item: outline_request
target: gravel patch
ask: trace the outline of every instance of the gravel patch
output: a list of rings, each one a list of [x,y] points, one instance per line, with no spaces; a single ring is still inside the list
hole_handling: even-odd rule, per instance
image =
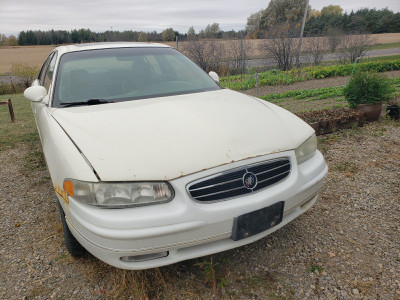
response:
[[[9,76],[0,76],[0,84],[4,83],[6,84],[10,84],[12,82],[13,84],[22,83],[23,81],[23,79],[17,76],[11,75]]]
[[[59,216],[55,203],[55,195],[46,169],[39,169],[28,174],[21,168],[28,150],[24,146],[0,152],[0,267],[2,271],[0,282],[0,299],[74,299],[201,298],[268,299],[272,298],[315,299],[400,299],[400,148],[400,123],[384,121],[366,125],[365,127],[324,136],[320,140],[319,147],[329,164],[329,171],[318,201],[311,210],[275,233],[257,242],[241,248],[214,255],[212,261],[210,257],[201,258],[149,271],[124,271],[108,266],[89,255],[81,259],[71,258],[64,247]],[[206,262],[213,262],[214,278],[205,275]]]

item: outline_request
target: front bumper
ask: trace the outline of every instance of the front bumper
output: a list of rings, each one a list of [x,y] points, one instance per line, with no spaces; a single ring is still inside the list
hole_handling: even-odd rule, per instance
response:
[[[68,206],[62,201],[70,230],[80,243],[90,252],[101,260],[116,267],[124,269],[144,269],[157,267],[174,263],[227,250],[253,242],[271,233],[285,225],[310,208],[315,202],[327,171],[327,166],[320,152],[316,152],[315,156],[298,166],[293,150],[237,162],[186,176],[170,181],[175,191],[175,198],[168,203],[143,207],[120,209],[103,209],[84,205],[70,198]],[[191,199],[186,190],[186,185],[196,179],[237,167],[280,157],[289,157],[292,166],[290,175],[282,182],[259,192],[224,201],[213,203],[198,203]],[[237,241],[231,240],[233,221],[235,217],[269,206],[280,201],[285,201],[282,223],[256,235]],[[136,261],[128,262],[121,260],[121,257],[137,257]],[[150,259],[153,255],[160,258]]]

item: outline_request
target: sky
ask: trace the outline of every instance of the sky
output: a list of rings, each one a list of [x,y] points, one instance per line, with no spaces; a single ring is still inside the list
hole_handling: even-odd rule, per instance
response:
[[[241,30],[245,28],[247,18],[251,14],[267,7],[269,0],[167,0],[35,0],[0,0],[0,33],[17,35],[20,31],[33,30],[68,30],[86,28],[96,32],[111,30],[155,31],[159,32],[170,27],[185,34],[192,25],[197,33],[208,24],[219,23],[221,30]],[[400,0],[364,0],[360,1],[338,0],[309,0],[312,8],[320,10],[325,6],[332,4],[341,6],[344,11],[358,10],[363,7],[380,9],[387,8],[395,12],[400,12]]]

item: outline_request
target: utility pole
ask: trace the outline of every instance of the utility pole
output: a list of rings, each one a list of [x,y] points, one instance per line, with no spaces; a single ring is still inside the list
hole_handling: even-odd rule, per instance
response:
[[[306,20],[308,9],[309,4],[309,0],[306,0],[306,5],[304,14],[302,22],[301,31],[298,45],[296,59],[296,66],[299,67],[300,65],[300,53],[301,49],[302,41],[304,30]]]
[[[241,76],[241,82],[243,81],[244,65],[244,58],[243,41],[243,32],[241,32],[240,47],[240,60]]]

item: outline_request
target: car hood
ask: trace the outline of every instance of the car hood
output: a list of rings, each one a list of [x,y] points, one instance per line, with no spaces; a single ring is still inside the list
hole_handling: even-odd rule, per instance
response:
[[[97,105],[55,109],[53,116],[94,168],[101,180],[106,181],[156,180],[169,180],[206,169],[237,161],[296,148],[313,133],[312,128],[291,113],[272,104],[237,92],[223,89],[215,91]]]

